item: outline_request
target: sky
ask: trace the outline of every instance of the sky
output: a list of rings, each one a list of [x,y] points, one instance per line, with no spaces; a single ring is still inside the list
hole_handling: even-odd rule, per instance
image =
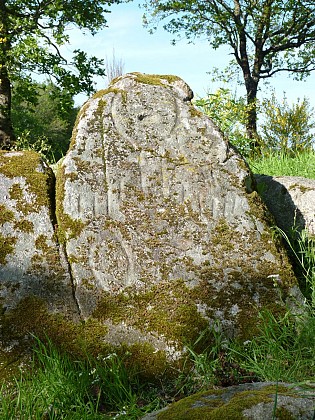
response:
[[[109,6],[111,13],[106,14],[108,27],[99,32],[94,36],[88,34],[84,35],[80,31],[73,29],[70,35],[71,49],[79,48],[99,58],[111,60],[114,52],[116,59],[124,62],[124,72],[140,72],[150,74],[172,74],[180,77],[188,83],[196,97],[204,97],[208,93],[214,93],[218,87],[228,87],[238,95],[243,95],[246,91],[234,81],[225,86],[222,82],[212,82],[211,71],[215,66],[223,70],[228,64],[232,57],[228,48],[224,47],[218,50],[213,50],[206,40],[197,40],[194,44],[190,44],[185,40],[179,41],[174,47],[170,41],[175,37],[164,30],[161,23],[157,31],[152,35],[143,27],[142,20],[144,10],[139,8],[136,2]],[[278,100],[282,99],[285,91],[289,102],[295,102],[299,98],[307,97],[310,101],[311,106],[315,108],[315,72],[303,82],[297,82],[283,73],[279,76],[275,76],[269,79],[270,84],[261,90],[259,97],[266,97],[274,88]],[[97,88],[102,89],[106,87],[107,79],[97,79]],[[82,95],[76,97],[76,104],[81,105],[87,98]]]

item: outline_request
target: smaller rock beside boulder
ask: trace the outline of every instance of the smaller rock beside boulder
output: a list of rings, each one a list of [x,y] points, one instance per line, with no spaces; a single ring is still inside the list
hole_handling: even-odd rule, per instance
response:
[[[277,225],[290,237],[292,233],[292,227],[299,229],[306,229],[310,234],[315,235],[315,180],[301,177],[284,176],[280,177],[275,177],[264,175],[254,175],[258,186],[258,190],[263,200],[275,219]]]
[[[280,420],[289,419],[300,420],[314,419],[315,413],[315,388],[306,390],[300,387],[283,383],[251,383],[228,387],[223,389],[213,390],[202,392],[183,399],[159,411],[151,413],[142,418],[145,420],[211,420],[218,419],[226,420],[245,419],[257,420],[268,419],[276,419]]]
[[[72,290],[71,277],[63,251],[58,243],[55,232],[54,197],[55,193],[54,188],[55,180],[51,169],[43,162],[38,154],[30,151],[18,152],[12,152],[0,151],[0,303],[3,313],[8,310],[13,309],[24,299],[34,295],[46,303],[50,311],[68,314],[72,319],[77,310]]]

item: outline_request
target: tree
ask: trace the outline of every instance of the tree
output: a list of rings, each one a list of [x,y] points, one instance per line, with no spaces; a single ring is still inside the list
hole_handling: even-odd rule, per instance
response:
[[[19,89],[14,86],[12,100],[12,120],[16,137],[15,149],[28,149],[35,150],[40,153],[51,163],[57,162],[61,157],[65,155],[69,147],[73,126],[77,115],[78,109],[74,107],[74,100],[68,91],[60,89],[49,81],[45,83],[34,83],[28,87],[32,86],[36,101],[30,102],[23,99],[26,97],[30,98],[30,96],[21,96],[14,93]],[[20,89],[23,92],[22,86]]]
[[[197,37],[205,37],[214,49],[227,44],[231,48],[234,58],[242,73],[247,95],[248,112],[246,125],[247,135],[253,142],[253,146],[259,147],[259,138],[257,132],[257,118],[256,101],[259,82],[272,76],[277,73],[287,71],[300,78],[308,74],[315,69],[315,51],[314,47],[315,35],[315,2],[308,0],[146,0],[145,7],[152,17],[149,21],[145,15],[145,22],[154,29],[158,21],[166,19],[164,28],[171,33],[177,34],[184,33],[187,39],[191,40]]]
[[[109,12],[104,7],[114,3],[120,3],[120,0],[0,0],[0,148],[10,148],[14,143],[14,136],[11,118],[11,92],[12,84],[23,86],[24,92],[34,94],[31,84],[31,75],[36,72],[52,76],[57,84],[67,89],[71,95],[81,92],[91,93],[94,89],[93,80],[93,75],[106,75],[102,66],[103,62],[95,57],[88,57],[86,53],[80,50],[73,51],[73,57],[71,61],[66,61],[61,52],[61,47],[69,42],[69,28],[77,28],[94,33],[106,25],[105,13]],[[23,83],[15,83],[23,78]]]

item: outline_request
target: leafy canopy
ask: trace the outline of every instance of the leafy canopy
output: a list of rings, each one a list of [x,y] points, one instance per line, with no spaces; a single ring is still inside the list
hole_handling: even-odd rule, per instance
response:
[[[251,141],[251,146],[254,152],[261,153],[262,144],[257,129],[257,115],[256,102],[259,82],[279,72],[288,71],[301,78],[315,69],[315,6],[314,1],[304,0],[146,0],[145,7],[151,16],[151,21],[145,15],[145,21],[153,30],[161,19],[165,21],[164,28],[171,33],[179,35],[183,33],[187,39],[192,40],[197,37],[204,37],[214,49],[228,45],[241,72],[246,90],[248,110],[247,109],[246,135]]]
[[[25,81],[23,85],[25,95],[27,93],[26,82],[30,80],[30,75],[34,73],[47,74],[54,77],[55,81],[61,86],[66,87],[72,95],[83,91],[89,94],[93,91],[93,75],[105,75],[102,66],[103,62],[95,57],[88,57],[86,52],[79,50],[74,50],[72,59],[68,60],[61,54],[61,47],[69,43],[70,29],[77,28],[88,31],[94,34],[98,30],[106,25],[105,14],[109,12],[106,7],[114,3],[119,3],[120,0],[99,1],[88,0],[0,0],[0,62],[1,68],[5,67],[11,82],[21,79]]]
[[[258,80],[270,77],[276,73],[283,71],[293,72],[298,79],[315,69],[315,5],[314,1],[302,0],[163,0],[147,0],[145,7],[151,16],[151,20],[145,15],[145,22],[153,31],[160,20],[165,20],[164,29],[174,34],[183,34],[187,39],[192,40],[197,37],[205,37],[214,49],[226,45],[230,46],[237,64],[241,67],[244,75]]]

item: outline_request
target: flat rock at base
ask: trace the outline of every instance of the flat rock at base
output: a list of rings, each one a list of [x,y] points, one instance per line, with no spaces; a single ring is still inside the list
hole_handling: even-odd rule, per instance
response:
[[[251,173],[241,156],[229,145],[209,118],[202,114],[191,105],[192,92],[185,82],[175,76],[162,76],[133,73],[115,79],[107,89],[98,93],[84,105],[78,117],[70,149],[57,173],[57,215],[60,232],[64,239],[66,251],[75,285],[75,292],[82,315],[86,318],[92,315],[108,325],[110,336],[123,343],[138,341],[156,343],[157,349],[164,348],[176,358],[178,348],[186,341],[196,340],[202,331],[216,320],[220,322],[228,335],[250,336],[255,328],[258,312],[262,307],[277,310],[284,307],[279,294],[285,299],[293,289],[297,292],[297,283],[285,254],[273,241],[265,210],[257,193],[253,191]]]
[[[35,296],[45,301],[50,311],[63,313],[69,317],[79,316],[72,291],[71,280],[65,256],[56,239],[54,227],[54,176],[49,168],[35,152],[10,152],[0,151],[0,302],[3,313],[16,307],[22,300],[31,296]]]
[[[273,177],[265,175],[255,175],[260,195],[268,208],[274,217],[278,226],[290,237],[292,233],[292,228],[302,229],[306,229],[310,234],[315,235],[315,180],[301,177],[284,176],[280,177]]]
[[[243,419],[260,420],[267,419],[284,420],[288,419],[301,420],[314,419],[315,407],[315,389],[306,389],[295,385],[280,383],[252,383],[233,386],[222,389],[203,392],[185,398],[159,411],[147,414],[141,420],[189,420],[196,419],[200,420],[223,419]]]

